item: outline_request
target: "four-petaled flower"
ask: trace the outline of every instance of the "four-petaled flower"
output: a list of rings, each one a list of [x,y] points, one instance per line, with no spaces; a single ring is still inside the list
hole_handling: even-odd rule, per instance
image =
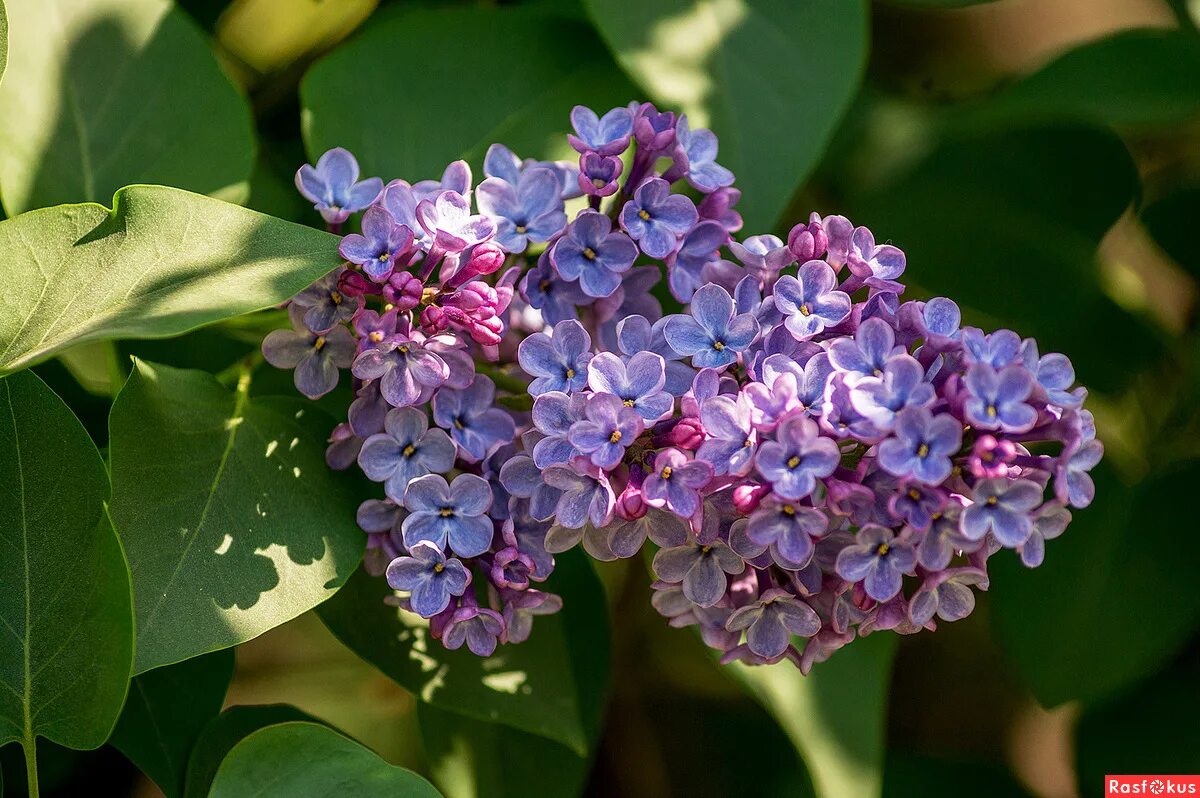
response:
[[[842,549],[837,556],[835,568],[838,574],[848,582],[862,582],[867,595],[879,602],[888,602],[900,592],[903,576],[913,571],[917,559],[911,544],[903,540],[898,540],[892,530],[876,525],[866,525],[859,531],[855,544]]]
[[[614,108],[600,117],[591,109],[578,104],[571,110],[570,119],[575,131],[574,135],[568,135],[568,141],[574,149],[582,154],[594,152],[602,156],[615,156],[627,149],[633,129],[633,115],[628,107]]]
[[[663,179],[655,177],[645,181],[636,190],[633,198],[623,206],[620,215],[620,226],[637,242],[644,253],[653,258],[664,258],[676,249],[678,242],[698,221],[698,213],[692,201],[684,195],[671,193],[669,184]]]
[[[437,392],[432,401],[433,416],[438,425],[448,430],[455,443],[459,446],[461,457],[469,462],[479,462],[495,447],[516,437],[515,423],[509,413],[494,406],[495,385],[488,377],[477,376],[467,388],[460,390],[443,388]]]
[[[879,443],[879,465],[893,476],[910,478],[927,485],[937,485],[949,477],[953,467],[951,458],[956,454],[962,443],[962,425],[954,417],[945,414],[935,415],[926,407],[913,406],[902,409],[895,417],[894,435]]]
[[[537,396],[553,390],[570,393],[584,389],[588,380],[588,365],[592,358],[590,336],[577,320],[572,319],[558,322],[553,329],[553,336],[540,332],[525,338],[518,347],[518,360],[523,370],[534,377],[528,388],[530,395]]]
[[[705,431],[710,437],[702,443],[697,452],[697,458],[712,464],[715,475],[745,476],[752,468],[758,437],[752,421],[753,409],[750,399],[744,394],[739,394],[736,399],[728,396],[717,396],[706,402],[701,409],[701,418]]]
[[[583,458],[574,458],[569,465],[551,465],[544,470],[543,479],[549,485],[562,491],[554,514],[559,525],[570,529],[580,529],[589,521],[596,527],[602,527],[611,520],[615,502],[615,496],[604,471]]]
[[[1029,537],[1033,524],[1031,511],[1041,503],[1043,491],[1037,483],[1023,479],[1012,481],[1000,478],[980,480],[975,486],[973,503],[964,509],[961,518],[961,531],[966,538],[973,541],[981,540],[989,531],[1000,545],[1010,548],[1015,548],[1023,544]]]
[[[679,449],[669,448],[659,452],[654,458],[654,469],[645,479],[642,486],[642,496],[646,503],[653,507],[665,507],[685,519],[693,516],[700,508],[700,490],[710,482],[713,476],[712,464],[699,460],[692,460]]]
[[[593,211],[582,211],[567,228],[565,235],[557,240],[550,251],[550,259],[561,276],[569,280],[579,280],[580,289],[589,297],[606,297],[612,294],[621,283],[621,275],[629,270],[637,256],[637,247],[624,233],[612,230],[611,220],[606,215]]]
[[[405,490],[411,480],[429,473],[445,473],[452,468],[455,457],[455,445],[442,429],[429,429],[426,414],[411,407],[391,409],[386,415],[383,432],[372,435],[365,440],[358,455],[358,462],[369,479],[384,482],[385,494],[396,502],[403,501]]]
[[[671,583],[682,583],[683,595],[691,602],[702,607],[712,607],[725,593],[728,582],[727,575],[739,574],[745,567],[744,560],[722,541],[718,540],[708,543],[700,543],[694,540],[690,540],[681,546],[661,549],[654,556],[652,567],[659,579]]]
[[[805,340],[843,321],[851,313],[851,299],[846,293],[836,290],[837,280],[832,268],[825,261],[811,260],[801,265],[796,278],[786,274],[777,281],[774,291],[774,305],[784,316],[785,327],[799,340]]]
[[[593,395],[588,402],[585,412],[586,418],[573,424],[570,429],[568,439],[575,449],[588,457],[594,465],[607,470],[615,468],[622,460],[626,450],[644,430],[644,419],[634,408],[627,406],[615,395],[602,393]]]
[[[640,352],[625,362],[612,353],[604,352],[592,358],[589,364],[588,385],[594,392],[612,394],[621,400],[625,405],[634,409],[648,422],[653,422],[670,412],[674,404],[674,397],[662,390],[665,383],[665,362],[661,356],[648,352]]]
[[[469,201],[461,193],[447,189],[432,199],[424,199],[416,205],[415,213],[418,223],[432,239],[435,246],[445,253],[457,253],[492,238],[497,230],[494,221],[487,216],[471,214]]]
[[[1025,401],[1032,392],[1033,382],[1029,372],[1020,366],[1009,366],[998,370],[980,361],[969,368],[964,382],[970,394],[963,405],[963,412],[969,422],[979,429],[990,430],[1001,430],[1011,433],[1026,431],[1033,426],[1037,418],[1037,411]]]
[[[425,541],[439,548],[449,547],[457,555],[464,558],[475,557],[485,552],[491,545],[494,529],[492,519],[485,514],[492,501],[492,491],[486,480],[473,474],[459,474],[450,485],[440,474],[429,474],[410,481],[404,495],[404,505],[411,512],[401,525],[405,546],[411,550],[418,541]]]
[[[350,366],[356,345],[353,338],[345,327],[340,325],[322,333],[313,332],[304,324],[305,310],[294,305],[288,312],[294,330],[274,330],[265,337],[262,348],[265,360],[277,368],[294,369],[294,384],[301,393],[311,399],[316,399],[335,389],[339,379],[339,369]]]
[[[925,380],[925,368],[912,356],[901,354],[890,357],[885,363],[882,375],[864,377],[854,383],[849,390],[850,401],[854,408],[880,430],[890,430],[895,422],[897,413],[907,407],[929,407],[935,400],[936,395],[933,385]]]
[[[816,423],[807,417],[795,416],[784,421],[778,429],[778,440],[762,443],[756,458],[756,465],[760,474],[771,483],[774,493],[784,499],[799,500],[811,494],[816,486],[816,480],[831,475],[840,461],[840,454],[835,441],[819,435]]]
[[[762,594],[757,601],[734,611],[726,621],[725,628],[731,631],[746,631],[746,642],[749,649],[755,654],[766,659],[773,659],[782,655],[790,643],[790,638],[792,634],[807,638],[812,637],[822,628],[818,614],[808,605],[783,589],[769,589]]]
[[[523,253],[529,244],[548,241],[566,226],[567,216],[563,211],[560,182],[556,174],[549,169],[537,167],[522,171],[515,185],[496,177],[489,177],[482,182],[476,191],[477,202],[481,212],[495,221],[495,240],[506,252]]]
[[[670,317],[664,329],[668,343],[682,355],[691,357],[694,365],[699,368],[721,368],[736,362],[739,354],[749,348],[759,334],[759,323],[752,313],[735,314],[734,300],[724,288],[715,284],[705,286],[696,291],[689,306],[690,315],[674,315]]]
[[[796,571],[808,564],[814,552],[814,539],[825,535],[829,522],[825,514],[814,508],[800,505],[795,502],[775,499],[765,502],[750,516],[745,535],[758,546],[771,546],[773,558],[781,567]]]
[[[708,193],[733,184],[734,176],[730,170],[716,163],[718,148],[717,136],[709,130],[701,128],[691,131],[686,115],[681,115],[676,124],[674,158],[679,168],[685,169],[685,177],[692,186],[701,192]]]
[[[409,603],[412,610],[425,618],[430,618],[442,612],[448,607],[452,597],[462,596],[471,582],[470,571],[457,558],[447,558],[441,548],[426,541],[418,541],[409,548],[409,554],[395,559],[387,567],[386,576],[389,586],[396,590],[410,592]]]
[[[400,261],[412,252],[413,234],[410,228],[396,222],[388,211],[380,205],[372,205],[362,216],[362,234],[351,234],[344,237],[339,245],[339,252],[346,260],[359,265],[370,278],[379,283],[386,282]]]
[[[357,161],[351,153],[340,147],[329,150],[321,156],[315,167],[305,164],[296,173],[295,182],[300,193],[313,204],[326,222],[333,225],[345,222],[351,214],[367,207],[373,203],[383,189],[383,182],[378,176],[359,181],[360,170]]]

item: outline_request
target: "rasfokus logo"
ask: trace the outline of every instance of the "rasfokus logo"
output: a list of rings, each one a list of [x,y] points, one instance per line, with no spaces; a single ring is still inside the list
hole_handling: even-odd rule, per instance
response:
[[[1200,776],[1194,775],[1106,775],[1105,780],[1105,798],[1112,798],[1116,796],[1182,796],[1191,795],[1200,796]]]

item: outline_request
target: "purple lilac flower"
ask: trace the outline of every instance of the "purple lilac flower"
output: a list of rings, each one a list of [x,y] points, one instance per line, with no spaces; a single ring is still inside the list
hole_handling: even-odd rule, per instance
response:
[[[675,144],[674,158],[679,167],[684,170],[687,181],[699,191],[706,193],[731,185],[735,176],[726,168],[716,163],[718,148],[717,136],[707,129],[691,130],[686,115],[680,115],[675,127]]]
[[[719,255],[719,248],[727,242],[729,237],[724,227],[713,221],[700,221],[683,238],[678,248],[668,259],[669,272],[668,279],[672,295],[681,302],[689,302],[698,288],[704,284],[703,271],[705,266],[717,259]]]
[[[615,156],[625,151],[628,147],[633,130],[633,116],[628,108],[620,107],[612,109],[599,118],[593,110],[578,104],[571,111],[570,118],[575,134],[567,137],[571,146],[580,153],[594,152],[602,156]]]
[[[895,331],[885,320],[873,318],[861,323],[852,338],[838,338],[829,344],[829,356],[832,364],[837,371],[860,376],[882,376],[884,368],[890,358],[894,355],[903,353],[903,349],[895,345]]]
[[[348,367],[354,354],[355,342],[344,326],[338,326],[324,333],[310,331],[304,324],[305,311],[297,306],[288,311],[294,330],[275,330],[267,335],[262,346],[263,355],[267,362],[278,368],[294,369],[294,384],[301,393],[311,399],[317,399],[333,390],[339,381],[339,369]]]
[[[873,234],[866,227],[857,227],[854,232],[851,239],[846,262],[852,273],[864,281],[866,285],[878,290],[900,292],[904,287],[895,281],[903,274],[906,264],[905,254],[897,247],[887,244],[876,246]]]
[[[753,467],[758,437],[752,421],[753,410],[750,399],[742,393],[735,398],[718,396],[705,403],[701,410],[701,417],[706,433],[710,436],[697,451],[697,458],[711,464],[716,475],[746,476]]]
[[[471,581],[470,571],[456,558],[447,558],[440,548],[428,542],[418,541],[410,548],[409,555],[397,558],[388,566],[386,574],[388,583],[394,590],[410,592],[409,603],[413,611],[425,618],[430,618],[444,611],[449,605],[451,598],[463,595]]]
[[[578,186],[579,168],[569,161],[540,161],[533,159],[522,160],[508,148],[501,144],[491,144],[485,156],[484,163],[484,172],[486,177],[498,178],[512,185],[517,185],[525,172],[536,169],[544,169],[553,172],[558,183],[560,199],[565,200],[580,196],[581,192]]]
[[[836,444],[828,438],[819,436],[817,426],[812,420],[805,417],[797,416],[788,419],[781,424],[777,432],[778,440],[765,442],[760,447],[755,463],[760,474],[771,483],[775,494],[784,499],[799,500],[811,494],[815,488],[817,479],[826,477],[833,473],[841,458]]]
[[[590,388],[597,393],[613,394],[639,413],[647,422],[653,422],[670,412],[674,405],[673,397],[662,390],[665,383],[665,362],[661,356],[648,352],[638,353],[625,362],[615,355],[605,352],[594,357],[589,364],[588,383]]]
[[[1097,465],[1103,456],[1104,448],[1100,440],[1090,439],[1065,450],[1059,460],[1059,466],[1056,472],[1055,487],[1056,498],[1077,508],[1085,508],[1093,502],[1095,491],[1094,481],[1088,472]]]
[[[555,464],[565,463],[580,453],[569,442],[568,436],[571,426],[584,418],[588,397],[583,394],[568,395],[561,392],[551,391],[540,395],[533,401],[532,420],[537,430],[542,436],[533,448],[533,461],[539,469]]]
[[[468,163],[462,160],[456,160],[446,165],[440,180],[422,180],[412,186],[412,190],[418,202],[422,200],[435,198],[444,191],[453,191],[465,197],[469,197],[471,187],[473,182],[471,169]]]
[[[894,517],[902,520],[918,531],[924,531],[929,529],[936,515],[946,507],[947,499],[944,493],[935,487],[924,485],[916,481],[906,481],[898,486],[898,490],[888,499],[888,510]]]
[[[1086,397],[1086,389],[1081,387],[1071,390],[1075,380],[1075,371],[1070,361],[1064,354],[1052,353],[1039,357],[1037,343],[1032,339],[1026,339],[1021,346],[1021,357],[1026,368],[1033,376],[1035,384],[1034,391],[1038,398],[1042,398],[1061,408],[1078,408]]]
[[[634,112],[634,135],[642,152],[654,155],[665,153],[674,143],[676,120],[674,112],[660,112],[650,103],[641,103]],[[633,108],[638,104],[634,103],[629,107]]]
[[[822,537],[827,531],[829,522],[824,513],[812,507],[805,507],[789,501],[773,500],[764,503],[750,516],[745,535],[758,546],[771,547],[774,560],[782,567],[797,570],[808,564],[814,553],[814,539]]]
[[[785,327],[799,340],[805,340],[843,321],[850,314],[851,304],[849,296],[843,292],[836,290],[837,280],[832,268],[823,261],[813,260],[805,263],[800,267],[796,277],[785,275],[779,279],[774,288],[774,304],[785,317]]]
[[[329,150],[320,157],[315,168],[307,163],[296,172],[295,181],[297,188],[304,197],[314,203],[314,207],[328,224],[340,224],[346,221],[350,215],[371,205],[383,189],[383,181],[377,177],[358,181],[360,172],[358,162],[351,153],[340,147]]]
[[[398,335],[394,338],[381,343],[379,347],[365,351],[354,359],[351,372],[360,379],[379,380],[380,391],[384,399],[394,407],[402,407],[418,404],[432,393],[433,389],[444,384],[450,375],[450,369],[445,361],[426,346],[423,341]]]
[[[1031,394],[1033,385],[1030,373],[1020,366],[1009,366],[997,371],[987,363],[979,362],[969,368],[964,382],[970,394],[963,407],[964,416],[977,428],[987,430],[1002,430],[1009,433],[1026,431],[1033,426],[1037,418],[1037,411],[1025,401]]]
[[[469,201],[460,193],[451,190],[443,191],[434,198],[421,200],[416,208],[416,217],[419,224],[432,239],[434,244],[444,252],[457,253],[491,238],[496,234],[496,226],[492,219],[485,216],[471,214]]]
[[[771,659],[781,656],[788,647],[793,634],[807,638],[813,637],[821,628],[820,618],[812,608],[785,590],[771,589],[764,592],[757,602],[735,610],[726,621],[726,628],[731,631],[745,631],[748,648],[755,654],[766,659]]]
[[[577,318],[577,306],[587,303],[589,299],[577,282],[562,280],[551,263],[548,251],[539,258],[537,266],[526,273],[520,283],[521,293],[531,307],[539,310],[545,322],[553,325],[565,320]]]
[[[680,516],[687,518],[693,516],[700,508],[700,491],[713,478],[713,468],[710,463],[699,460],[690,460],[687,455],[677,449],[670,448],[661,451],[655,456],[654,469],[645,479],[642,486],[642,495],[647,504],[654,507],[665,507]]]
[[[471,474],[459,474],[450,485],[440,474],[430,474],[411,480],[404,494],[404,505],[411,512],[401,525],[405,544],[411,551],[418,541],[425,541],[440,549],[447,545],[460,557],[466,558],[478,556],[487,550],[491,544],[493,533],[493,520],[485,514],[492,501],[492,491],[486,480]]]
[[[664,330],[668,342],[679,354],[690,357],[697,368],[721,368],[735,362],[739,354],[748,348],[759,335],[759,322],[749,313],[736,315],[733,299],[725,289],[715,285],[708,285],[696,291],[689,306],[690,316],[676,315],[669,318]]]
[[[909,616],[913,624],[920,626],[929,622],[935,615],[943,621],[952,622],[968,617],[975,607],[975,598],[970,586],[987,582],[986,572],[975,568],[956,568],[928,577],[913,597],[909,609]]]
[[[577,320],[571,319],[555,324],[552,336],[542,333],[536,333],[523,340],[518,348],[519,363],[525,372],[535,377],[528,389],[531,395],[538,396],[549,391],[557,391],[569,393],[581,390],[588,384],[588,365],[592,358],[590,336]]]
[[[964,536],[970,540],[980,540],[990,532],[1000,544],[1009,548],[1015,548],[1023,544],[1029,537],[1033,522],[1030,512],[1042,502],[1042,488],[1033,482],[1023,479],[1012,481],[1001,479],[986,479],[978,481],[974,490],[974,502],[963,510],[961,521],[961,529]]]
[[[968,327],[963,329],[961,335],[964,357],[969,364],[980,363],[998,370],[1016,362],[1020,355],[1021,341],[1017,334],[1009,330],[1000,330],[986,336],[979,328]]]
[[[477,462],[483,459],[492,448],[504,442],[514,440],[516,433],[515,424],[511,415],[501,409],[494,407],[495,385],[488,377],[477,376],[468,388],[460,390],[443,388],[434,395],[432,403],[433,416],[438,425],[449,431],[452,438],[459,447],[461,457],[469,462]]]
[[[644,253],[653,258],[664,258],[675,250],[681,237],[688,233],[698,220],[698,214],[692,201],[683,195],[671,193],[669,183],[659,178],[650,178],[640,185],[635,192],[633,198],[622,207],[620,218],[621,227],[637,242]]]
[[[408,407],[392,409],[388,412],[384,424],[385,431],[368,437],[364,442],[357,461],[369,479],[384,482],[385,494],[398,503],[403,501],[405,489],[411,480],[432,472],[443,473],[452,469],[455,456],[455,446],[446,433],[439,429],[428,430],[428,419],[423,412]]]
[[[358,338],[358,352],[360,353],[369,349],[384,349],[396,334],[398,321],[398,311],[394,308],[381,314],[373,310],[362,310],[355,317],[353,323],[353,329]]]
[[[695,377],[695,370],[679,361],[682,356],[671,347],[665,336],[666,319],[660,319],[652,324],[642,315],[628,315],[619,322],[616,329],[618,348],[625,355],[631,357],[640,352],[650,352],[663,358],[665,362],[665,376],[664,389],[673,396],[680,396],[688,391]]]
[[[969,540],[961,533],[961,516],[962,506],[955,501],[949,501],[943,511],[932,514],[930,525],[917,548],[918,560],[923,567],[931,571],[942,570],[948,566],[957,551],[974,551],[980,547],[981,542]]]
[[[567,437],[577,451],[588,456],[594,465],[607,470],[615,468],[622,460],[626,450],[644,430],[643,417],[633,408],[625,405],[621,399],[611,394],[594,394],[588,402],[585,412],[586,418],[573,424]]]
[[[747,237],[743,243],[731,242],[728,248],[746,268],[747,272],[756,278],[761,285],[768,285],[776,282],[782,269],[795,262],[795,257],[782,240],[772,234]]]
[[[482,182],[476,192],[480,212],[495,222],[495,240],[506,252],[523,253],[530,243],[546,242],[562,230],[567,223],[567,217],[562,208],[559,179],[555,173],[546,168],[532,168],[522,171],[515,185],[496,177],[489,177]]]
[[[611,520],[615,502],[615,498],[606,475],[603,470],[580,458],[574,458],[569,465],[551,465],[544,470],[543,478],[546,483],[562,492],[555,513],[558,524],[569,529],[580,529],[589,521],[596,527],[602,527]]]
[[[915,358],[902,354],[892,356],[885,362],[882,375],[864,377],[854,383],[849,392],[851,404],[876,427],[881,430],[890,430],[895,422],[897,413],[907,407],[930,407],[937,398],[933,385],[925,381],[925,369]]]
[[[1029,537],[1019,549],[1022,562],[1028,567],[1033,568],[1041,565],[1045,556],[1045,541],[1054,539],[1061,535],[1072,519],[1071,512],[1058,502],[1051,502],[1041,506],[1035,516],[1033,526]]]
[[[867,595],[879,602],[888,602],[900,592],[903,575],[912,571],[917,560],[910,544],[902,540],[898,540],[892,530],[876,525],[867,525],[859,531],[855,544],[845,548],[837,555],[836,572],[844,579],[851,582],[862,582]]]
[[[550,259],[561,276],[569,280],[577,279],[584,293],[592,297],[605,297],[611,295],[621,283],[621,275],[629,270],[637,256],[637,248],[627,235],[613,230],[609,216],[586,209],[569,225],[564,236],[556,241],[550,252]]]
[[[682,584],[682,591],[687,600],[701,607],[712,607],[724,595],[728,583],[727,574],[739,574],[744,568],[744,561],[723,542],[719,540],[705,545],[692,540],[678,547],[661,549],[655,554],[652,567],[657,577],[665,582]]]
[[[511,496],[528,500],[528,505],[525,509],[534,520],[542,521],[552,517],[559,495],[558,491],[543,481],[540,470],[533,458],[527,455],[517,455],[505,462],[501,468],[499,478],[504,488]]]
[[[317,333],[327,332],[339,324],[352,320],[363,306],[363,298],[359,296],[348,296],[339,289],[339,280],[346,270],[340,267],[300,293],[291,300],[291,305],[304,309],[303,323],[306,328]]]
[[[480,657],[487,657],[494,653],[499,640],[504,634],[504,618],[496,611],[476,606],[462,606],[456,610],[444,628],[442,640],[447,649],[454,650],[461,648],[465,642],[470,651]]]
[[[583,193],[595,197],[607,197],[615,193],[619,188],[618,180],[623,170],[623,163],[618,156],[604,156],[592,150],[581,155],[579,165],[578,186]]]
[[[555,594],[534,590],[525,590],[504,595],[504,606],[503,617],[505,630],[503,642],[513,644],[521,643],[528,639],[532,628],[533,617],[541,615],[551,615],[557,613],[563,606],[562,598]]]
[[[384,207],[374,204],[364,213],[362,221],[362,234],[351,234],[344,237],[339,246],[339,253],[348,261],[360,265],[365,273],[375,282],[385,282],[396,267],[398,260],[410,253],[413,242],[413,234],[410,228],[396,222]]]
[[[881,467],[893,476],[909,478],[928,485],[937,485],[949,477],[953,467],[951,458],[956,454],[962,443],[962,425],[950,415],[934,415],[927,407],[911,406],[903,409],[895,417],[894,435],[879,444],[878,460]]]

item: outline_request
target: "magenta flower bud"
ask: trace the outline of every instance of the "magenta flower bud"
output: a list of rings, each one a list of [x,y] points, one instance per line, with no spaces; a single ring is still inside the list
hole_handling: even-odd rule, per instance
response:
[[[618,517],[628,521],[636,520],[646,515],[648,507],[643,498],[640,488],[630,484],[625,489],[616,499],[615,512]]]
[[[754,512],[765,497],[770,494],[770,486],[766,484],[743,484],[733,488],[733,503],[740,515],[748,515]]]
[[[449,321],[446,317],[446,313],[442,308],[435,305],[430,305],[421,312],[420,319],[420,325],[422,330],[428,335],[432,335],[445,329],[448,325]]]
[[[342,295],[351,297],[362,296],[370,292],[373,284],[361,273],[347,268],[338,278],[338,290]]]
[[[401,311],[411,310],[420,304],[424,289],[423,283],[409,272],[397,272],[392,274],[384,288],[384,297],[387,302],[393,305]]]
[[[675,116],[673,112],[659,112],[652,103],[644,103],[639,110],[633,126],[634,137],[643,151],[660,152],[670,148],[675,142]]]
[[[711,220],[720,223],[727,232],[732,233],[741,229],[743,221],[740,215],[733,208],[740,199],[742,191],[731,187],[720,188],[704,197],[697,207],[700,220]]]
[[[500,301],[495,289],[480,281],[473,281],[466,284],[453,293],[442,297],[441,304],[445,307],[455,307],[467,313],[474,318],[483,319],[497,315]]]
[[[686,417],[679,420],[662,438],[665,444],[693,451],[699,447],[706,437],[700,419],[693,417]]]
[[[491,580],[496,587],[518,590],[524,590],[529,587],[530,575],[533,571],[534,567],[532,559],[514,547],[509,546],[502,549],[495,554],[490,571]]]
[[[583,154],[580,159],[580,172],[578,176],[578,185],[585,194],[597,197],[606,197],[615,193],[618,187],[618,180],[623,170],[623,164],[620,158],[615,156],[603,156],[598,153],[589,151]]]
[[[828,236],[825,231],[820,216],[814,212],[810,214],[810,221],[806,224],[801,223],[794,226],[789,233],[787,241],[788,248],[800,262],[821,258],[826,252],[828,245]]]
[[[1007,476],[1018,453],[1017,446],[1010,440],[998,440],[994,436],[986,434],[976,440],[968,460],[968,467],[972,474],[979,478],[994,478]]]

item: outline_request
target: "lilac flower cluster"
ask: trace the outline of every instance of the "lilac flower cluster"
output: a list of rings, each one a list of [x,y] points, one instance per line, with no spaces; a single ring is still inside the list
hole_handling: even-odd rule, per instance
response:
[[[263,344],[268,362],[294,370],[297,389],[313,398],[329,392],[349,367],[355,397],[327,452],[331,467],[358,465],[386,496],[361,505],[357,520],[370,537],[367,567],[398,591],[398,604],[428,619],[433,637],[482,655],[529,637],[533,616],[557,611],[562,598],[534,587],[551,575],[555,556],[580,543],[596,560],[628,559],[653,542],[654,606],[675,627],[695,626],[724,659],[759,664],[791,659],[804,672],[856,637],[887,629],[905,634],[964,618],[988,583],[987,560],[1002,549],[1013,549],[1030,568],[1042,563],[1044,548],[1094,496],[1089,471],[1104,453],[1069,360],[1013,333],[962,326],[958,307],[949,299],[901,302],[904,253],[841,216],[810,216],[783,240],[767,234],[734,240],[741,226],[732,174],[717,163],[717,137],[673,114],[635,103],[602,115],[579,106],[571,114],[578,164],[522,160],[499,144],[489,149],[477,188],[465,163],[451,164],[438,182],[360,181],[353,157],[338,149],[298,173],[296,185],[333,226],[361,210],[361,231],[342,238],[343,266],[291,301],[292,331],[274,331]],[[687,313],[665,314],[651,290],[663,278]]]

